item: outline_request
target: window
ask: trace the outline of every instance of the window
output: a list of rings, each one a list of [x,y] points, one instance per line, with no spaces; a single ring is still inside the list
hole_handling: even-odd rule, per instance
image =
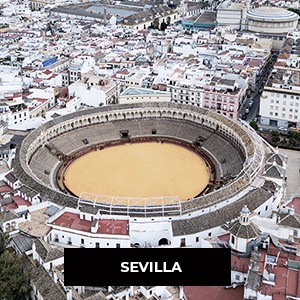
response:
[[[84,244],[84,239],[81,239],[81,244]]]
[[[116,248],[120,248],[120,244],[118,243],[116,243]]]
[[[286,101],[283,101],[283,105],[286,105]]]
[[[234,244],[235,242],[235,238],[232,234],[231,239],[231,243]]]
[[[235,279],[239,281],[240,279],[240,275],[236,274]]]
[[[182,238],[180,242],[180,247],[184,247],[186,245],[185,240],[185,238]]]
[[[199,242],[199,237],[196,237],[196,242]]]
[[[265,208],[265,211],[269,210],[268,209],[268,204]]]
[[[295,230],[294,229],[293,234],[296,238],[298,236],[298,232],[299,231]]]

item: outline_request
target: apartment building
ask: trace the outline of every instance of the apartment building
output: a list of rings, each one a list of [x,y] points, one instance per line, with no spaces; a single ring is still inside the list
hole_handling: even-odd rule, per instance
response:
[[[243,101],[246,95],[246,88],[238,84],[236,80],[214,77],[210,83],[205,86],[204,90],[203,107],[223,114],[233,119],[237,119],[239,116],[239,111],[240,105]]]
[[[274,69],[263,91],[260,101],[260,110],[259,114],[261,115],[260,121],[261,125],[268,125],[282,127],[295,127],[300,128],[300,115],[299,111],[300,97],[300,73],[299,69],[278,68]]]

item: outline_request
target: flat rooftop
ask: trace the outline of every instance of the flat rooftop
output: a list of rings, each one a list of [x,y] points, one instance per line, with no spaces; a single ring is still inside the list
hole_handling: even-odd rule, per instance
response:
[[[205,23],[210,24],[216,22],[216,13],[212,11],[203,11],[205,12],[201,13],[198,15],[193,16],[185,20],[190,21],[194,21],[195,23],[199,23],[203,24]]]
[[[72,229],[74,229],[86,232],[91,232],[91,229],[93,221],[86,220],[80,219],[80,215],[75,213],[69,212],[65,212],[49,224],[51,224]],[[125,220],[119,220],[100,219],[98,222],[98,227],[97,234],[107,234],[128,235],[129,233],[129,221]]]
[[[121,96],[134,95],[143,95],[147,94],[151,95],[154,94],[158,94],[162,95],[166,94],[166,93],[159,91],[150,89],[136,88],[130,88],[132,87],[128,88],[121,93]]]
[[[31,212],[31,220],[23,223],[19,224],[19,229],[24,232],[27,233],[32,236],[37,237],[43,237],[49,232],[50,228],[50,227],[46,225],[46,222],[49,217],[45,212],[47,208],[42,209]]]

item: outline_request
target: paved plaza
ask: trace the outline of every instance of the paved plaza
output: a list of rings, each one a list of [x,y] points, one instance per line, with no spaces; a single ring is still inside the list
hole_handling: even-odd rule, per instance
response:
[[[300,151],[284,149],[279,149],[279,152],[288,156],[287,170],[286,174],[287,178],[287,186],[286,197],[288,200],[291,195],[296,193],[300,194]]]

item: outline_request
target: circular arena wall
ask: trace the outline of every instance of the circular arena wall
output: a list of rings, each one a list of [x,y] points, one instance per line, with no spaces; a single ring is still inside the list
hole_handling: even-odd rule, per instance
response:
[[[255,8],[248,10],[247,14],[248,24],[248,30],[255,32],[263,33],[276,34],[284,34],[289,33],[296,29],[298,22],[299,16],[295,13],[291,11],[282,8],[276,7],[271,7],[267,6],[265,7],[261,7]]]
[[[245,124],[236,122],[226,117],[201,108],[175,103],[137,103],[102,107],[80,111],[54,119],[28,134],[17,149],[14,167],[14,172],[21,182],[38,192],[45,200],[49,200],[64,206],[75,208],[79,207],[87,212],[100,210],[102,214],[117,215],[124,215],[138,217],[152,217],[157,216],[172,217],[188,215],[199,212],[208,207],[221,205],[234,201],[234,197],[248,187],[261,171],[264,159],[264,148],[261,140],[252,129]],[[60,171],[79,155],[101,148],[131,141],[143,142],[150,139],[175,143],[189,147],[206,159],[212,169],[213,176],[210,180],[210,187],[205,193],[182,202],[176,197],[171,197],[135,198],[87,193],[78,198],[63,190],[59,183],[63,179]]]

